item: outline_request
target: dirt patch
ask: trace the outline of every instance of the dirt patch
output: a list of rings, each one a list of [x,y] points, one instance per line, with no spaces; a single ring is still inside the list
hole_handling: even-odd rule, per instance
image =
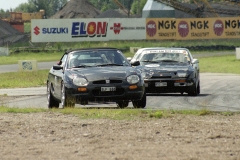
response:
[[[178,115],[168,118],[145,120],[132,120],[84,119],[71,115],[65,115],[58,113],[53,113],[49,112],[47,113],[16,114],[10,113],[5,113],[0,115],[0,142],[1,140],[0,151],[1,159],[81,159],[104,159],[102,160],[111,159],[121,160],[134,159],[140,160],[153,159],[216,159],[220,160],[233,159],[240,159],[240,151],[239,147],[240,141],[240,130],[239,126],[240,120],[240,115],[227,116],[219,115],[204,116]]]

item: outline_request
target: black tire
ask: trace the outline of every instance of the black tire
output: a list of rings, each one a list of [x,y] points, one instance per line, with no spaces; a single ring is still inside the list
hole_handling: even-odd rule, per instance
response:
[[[116,102],[116,103],[119,108],[124,108],[128,107],[129,103],[129,101],[120,101]]]
[[[191,91],[188,93],[188,96],[198,96],[196,95],[200,94],[200,84],[198,83],[197,85],[195,84]]]
[[[133,101],[132,102],[134,108],[145,108],[146,106],[146,92],[144,92],[144,94],[141,100]]]
[[[56,100],[54,98],[52,94],[51,84],[48,82],[47,85],[47,105],[49,109],[55,108],[59,108],[59,102]]]
[[[200,93],[200,80],[197,87],[197,92],[199,96]]]
[[[66,93],[64,84],[62,83],[61,99],[61,108],[65,108],[69,107],[74,108],[75,106],[75,102],[76,102],[74,98],[67,95]]]
[[[88,101],[87,100],[83,100],[79,103],[82,105],[88,105]]]

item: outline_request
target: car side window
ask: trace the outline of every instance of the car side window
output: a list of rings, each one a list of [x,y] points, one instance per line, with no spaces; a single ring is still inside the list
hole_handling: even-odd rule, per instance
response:
[[[190,52],[188,51],[189,60],[192,60],[193,58]]]
[[[65,54],[61,59],[61,64],[59,65],[64,66],[65,65],[67,57],[67,54]]]
[[[190,62],[191,61],[191,57],[189,51],[185,50],[184,49],[183,55],[184,53],[184,58],[185,60],[183,61]]]

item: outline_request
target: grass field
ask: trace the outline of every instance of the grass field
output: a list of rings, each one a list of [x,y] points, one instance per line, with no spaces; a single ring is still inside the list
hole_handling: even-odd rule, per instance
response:
[[[0,74],[1,78],[0,88],[11,88],[22,87],[22,88],[26,87],[30,87],[45,86],[48,73],[49,70],[39,70],[41,71],[29,72],[24,72],[8,73],[4,73]],[[212,73],[227,73],[240,74],[240,70],[239,68],[240,64],[240,60],[236,60],[236,57],[232,55],[227,55],[227,56],[207,57],[202,58],[198,58],[200,62],[199,64],[201,73],[207,73],[205,72]]]
[[[138,42],[129,41],[115,42],[103,42],[99,43],[95,42],[69,43],[70,44],[62,43],[56,43],[48,44],[48,48],[53,49],[53,51],[49,52],[45,52],[46,44],[37,44],[36,47],[41,48],[39,52],[27,52],[29,51],[21,52],[14,52],[20,47],[28,46],[28,44],[17,44],[10,47],[10,56],[0,56],[0,65],[9,64],[17,64],[18,60],[37,60],[38,62],[49,61],[58,61],[63,53],[62,49],[63,50],[74,48],[99,47],[106,46],[104,47],[129,48],[130,46],[139,47],[159,47],[186,46],[186,42],[188,46],[195,45],[214,45],[218,44],[231,45],[239,45],[238,39],[237,41],[211,41],[207,40],[205,41],[177,41],[156,41],[148,42],[144,41]],[[63,110],[51,110],[51,111],[64,113],[65,114],[75,114],[82,118],[100,118],[123,119],[127,119],[137,117],[155,118],[170,117],[176,114],[185,114],[200,115],[217,114],[206,110],[194,111],[190,110],[182,111],[176,111],[171,110],[165,111],[155,111],[129,110],[125,109],[121,110],[104,110],[94,109],[90,110],[78,109],[65,109]],[[46,81],[49,70],[40,70],[42,71],[30,72],[26,72],[6,73],[0,74],[1,78],[0,88],[32,87],[42,86],[46,86]],[[240,74],[240,60],[236,60],[236,57],[233,55],[222,56],[208,57],[198,58],[200,62],[200,72],[202,73],[206,72],[217,73],[229,73]],[[45,112],[49,112],[49,110],[43,109],[26,108],[24,109],[16,108],[0,107],[0,113],[22,113]],[[202,54],[218,52],[219,51],[192,51],[193,55],[196,54]],[[128,51],[124,52],[126,57],[131,57],[134,55]],[[227,116],[232,115],[232,112],[221,112],[222,115]]]
[[[205,109],[199,110],[150,110],[128,109],[97,109],[91,108],[93,109],[72,108],[65,108],[64,110],[54,109],[49,110],[49,109],[26,108],[18,108],[0,107],[0,114],[7,113],[24,113],[29,114],[27,113],[48,112],[56,112],[64,114],[72,114],[77,116],[81,118],[82,119],[99,119],[99,118],[119,120],[132,120],[137,119],[146,120],[155,118],[159,119],[160,118],[169,118],[179,114],[186,115],[193,115],[198,116],[213,115],[218,114],[224,116],[230,116],[236,114],[240,114],[237,112],[215,112],[209,111]]]
[[[196,41],[191,41],[122,41],[100,42],[92,42],[70,43],[58,43],[40,44],[36,44],[36,48],[40,48],[38,52],[34,52],[24,51],[15,52],[18,48],[20,44],[16,44],[16,46],[10,46],[10,56],[0,56],[0,65],[9,64],[17,64],[19,60],[36,60],[37,62],[50,61],[58,61],[64,52],[63,50],[67,50],[73,48],[101,47],[111,47],[122,48],[126,57],[131,57],[135,54],[131,53],[129,47],[170,47],[177,46],[177,47],[189,45],[190,46],[199,46],[218,45],[222,44],[227,45],[239,45],[238,40],[230,40],[226,41],[222,40],[212,40]],[[48,70],[43,70],[41,71],[31,72],[23,73],[25,72],[10,73],[6,73],[0,74],[1,78],[0,88],[30,87],[45,86],[48,72]],[[240,64],[240,60],[236,60],[236,56],[232,55],[225,55],[223,56],[214,56],[198,58],[200,62],[200,72],[202,73],[206,72],[215,73],[227,73],[240,74],[240,70],[239,68]],[[202,55],[207,54],[211,55],[220,51],[191,51],[193,55],[195,54]],[[24,46],[22,43],[21,48]],[[47,51],[42,51],[47,49]]]

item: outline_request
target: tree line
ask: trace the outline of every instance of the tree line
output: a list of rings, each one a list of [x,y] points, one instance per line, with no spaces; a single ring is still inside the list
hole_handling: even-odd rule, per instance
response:
[[[1,18],[2,17],[8,18],[6,17],[10,16],[9,13],[10,12],[19,12],[30,13],[39,12],[40,10],[44,10],[45,12],[45,16],[48,17],[52,16],[53,15],[66,4],[68,0],[28,0],[28,2],[26,3],[22,3],[18,6],[15,8],[11,8],[5,11],[2,9],[0,9]]]
[[[10,16],[9,12],[19,12],[30,13],[39,12],[40,10],[44,10],[46,18],[50,17],[60,10],[69,0],[29,0],[27,1],[29,2],[20,4],[19,6],[15,8],[11,8],[7,10],[6,11],[0,8],[0,19],[2,18],[6,18]],[[91,3],[98,9],[103,12],[110,9],[117,9],[122,7],[116,2],[117,1],[123,6],[125,10],[132,14],[141,14],[142,10],[145,5],[147,1],[148,0],[86,0]],[[204,1],[202,0],[175,0],[180,2],[197,3],[201,3]],[[208,2],[222,2],[227,0],[208,0]]]
[[[18,6],[15,8],[11,8],[7,10],[4,10],[0,8],[0,18],[6,18],[10,16],[9,12],[17,12],[30,13],[39,12],[40,10],[44,10],[46,18],[50,17],[60,10],[69,0],[28,0],[28,2],[26,3],[22,3]],[[141,14],[143,8],[147,1],[148,0],[118,0],[122,6],[132,14]],[[87,0],[92,4],[98,9],[103,12],[110,9],[115,9],[122,8],[114,1],[116,0]]]

